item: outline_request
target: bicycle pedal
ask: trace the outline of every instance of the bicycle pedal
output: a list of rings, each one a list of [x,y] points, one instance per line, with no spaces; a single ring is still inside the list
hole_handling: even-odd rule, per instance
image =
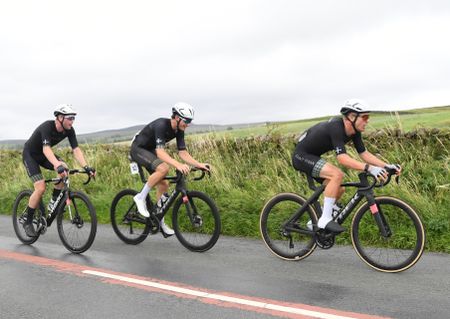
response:
[[[167,238],[172,236],[175,234],[169,234],[165,233],[161,228],[161,232],[164,238]]]

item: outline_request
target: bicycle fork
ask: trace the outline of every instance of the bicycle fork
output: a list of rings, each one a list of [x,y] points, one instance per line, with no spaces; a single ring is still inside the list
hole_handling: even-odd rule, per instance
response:
[[[389,237],[393,234],[392,233],[387,223],[383,213],[380,206],[376,203],[374,196],[368,196],[368,202],[370,210],[371,213],[380,231],[381,235],[385,238]]]

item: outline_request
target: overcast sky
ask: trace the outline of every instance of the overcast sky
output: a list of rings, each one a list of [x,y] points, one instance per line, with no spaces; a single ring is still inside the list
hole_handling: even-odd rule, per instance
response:
[[[78,134],[148,123],[156,118],[170,115],[171,106],[178,101],[188,102],[196,108],[195,123],[224,124],[298,119],[338,113],[340,107],[347,98],[362,98],[378,110],[393,110],[450,104],[450,1],[316,0],[312,1],[254,0],[199,1],[191,0],[136,1],[64,0],[0,1],[0,139],[28,138],[39,123],[51,118],[54,107],[61,103],[70,103],[80,112],[74,125]]]

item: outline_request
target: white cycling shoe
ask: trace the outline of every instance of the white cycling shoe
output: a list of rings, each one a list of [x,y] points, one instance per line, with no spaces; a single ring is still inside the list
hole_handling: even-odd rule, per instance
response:
[[[151,216],[150,215],[147,209],[146,205],[146,201],[141,199],[139,195],[140,194],[138,194],[133,197],[134,202],[135,202],[138,209],[138,212],[143,216],[147,218]]]
[[[174,235],[174,230],[169,227],[169,226],[165,224],[164,219],[163,217],[160,222],[160,227],[162,232],[164,236],[164,237],[168,237]]]

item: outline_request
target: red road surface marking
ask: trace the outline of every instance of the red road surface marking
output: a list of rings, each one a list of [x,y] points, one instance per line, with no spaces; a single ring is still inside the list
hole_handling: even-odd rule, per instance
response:
[[[381,317],[342,311],[294,303],[288,303],[275,300],[251,297],[232,293],[211,291],[206,289],[189,286],[180,283],[164,281],[158,279],[138,276],[130,274],[115,272],[110,270],[90,267],[82,265],[9,251],[0,249],[0,258],[49,267],[62,272],[93,278],[100,278],[102,282],[127,286],[154,292],[162,293],[182,298],[194,299],[207,304],[211,304],[223,307],[227,307],[268,314],[281,317],[294,318],[351,319],[380,319],[386,317]]]

